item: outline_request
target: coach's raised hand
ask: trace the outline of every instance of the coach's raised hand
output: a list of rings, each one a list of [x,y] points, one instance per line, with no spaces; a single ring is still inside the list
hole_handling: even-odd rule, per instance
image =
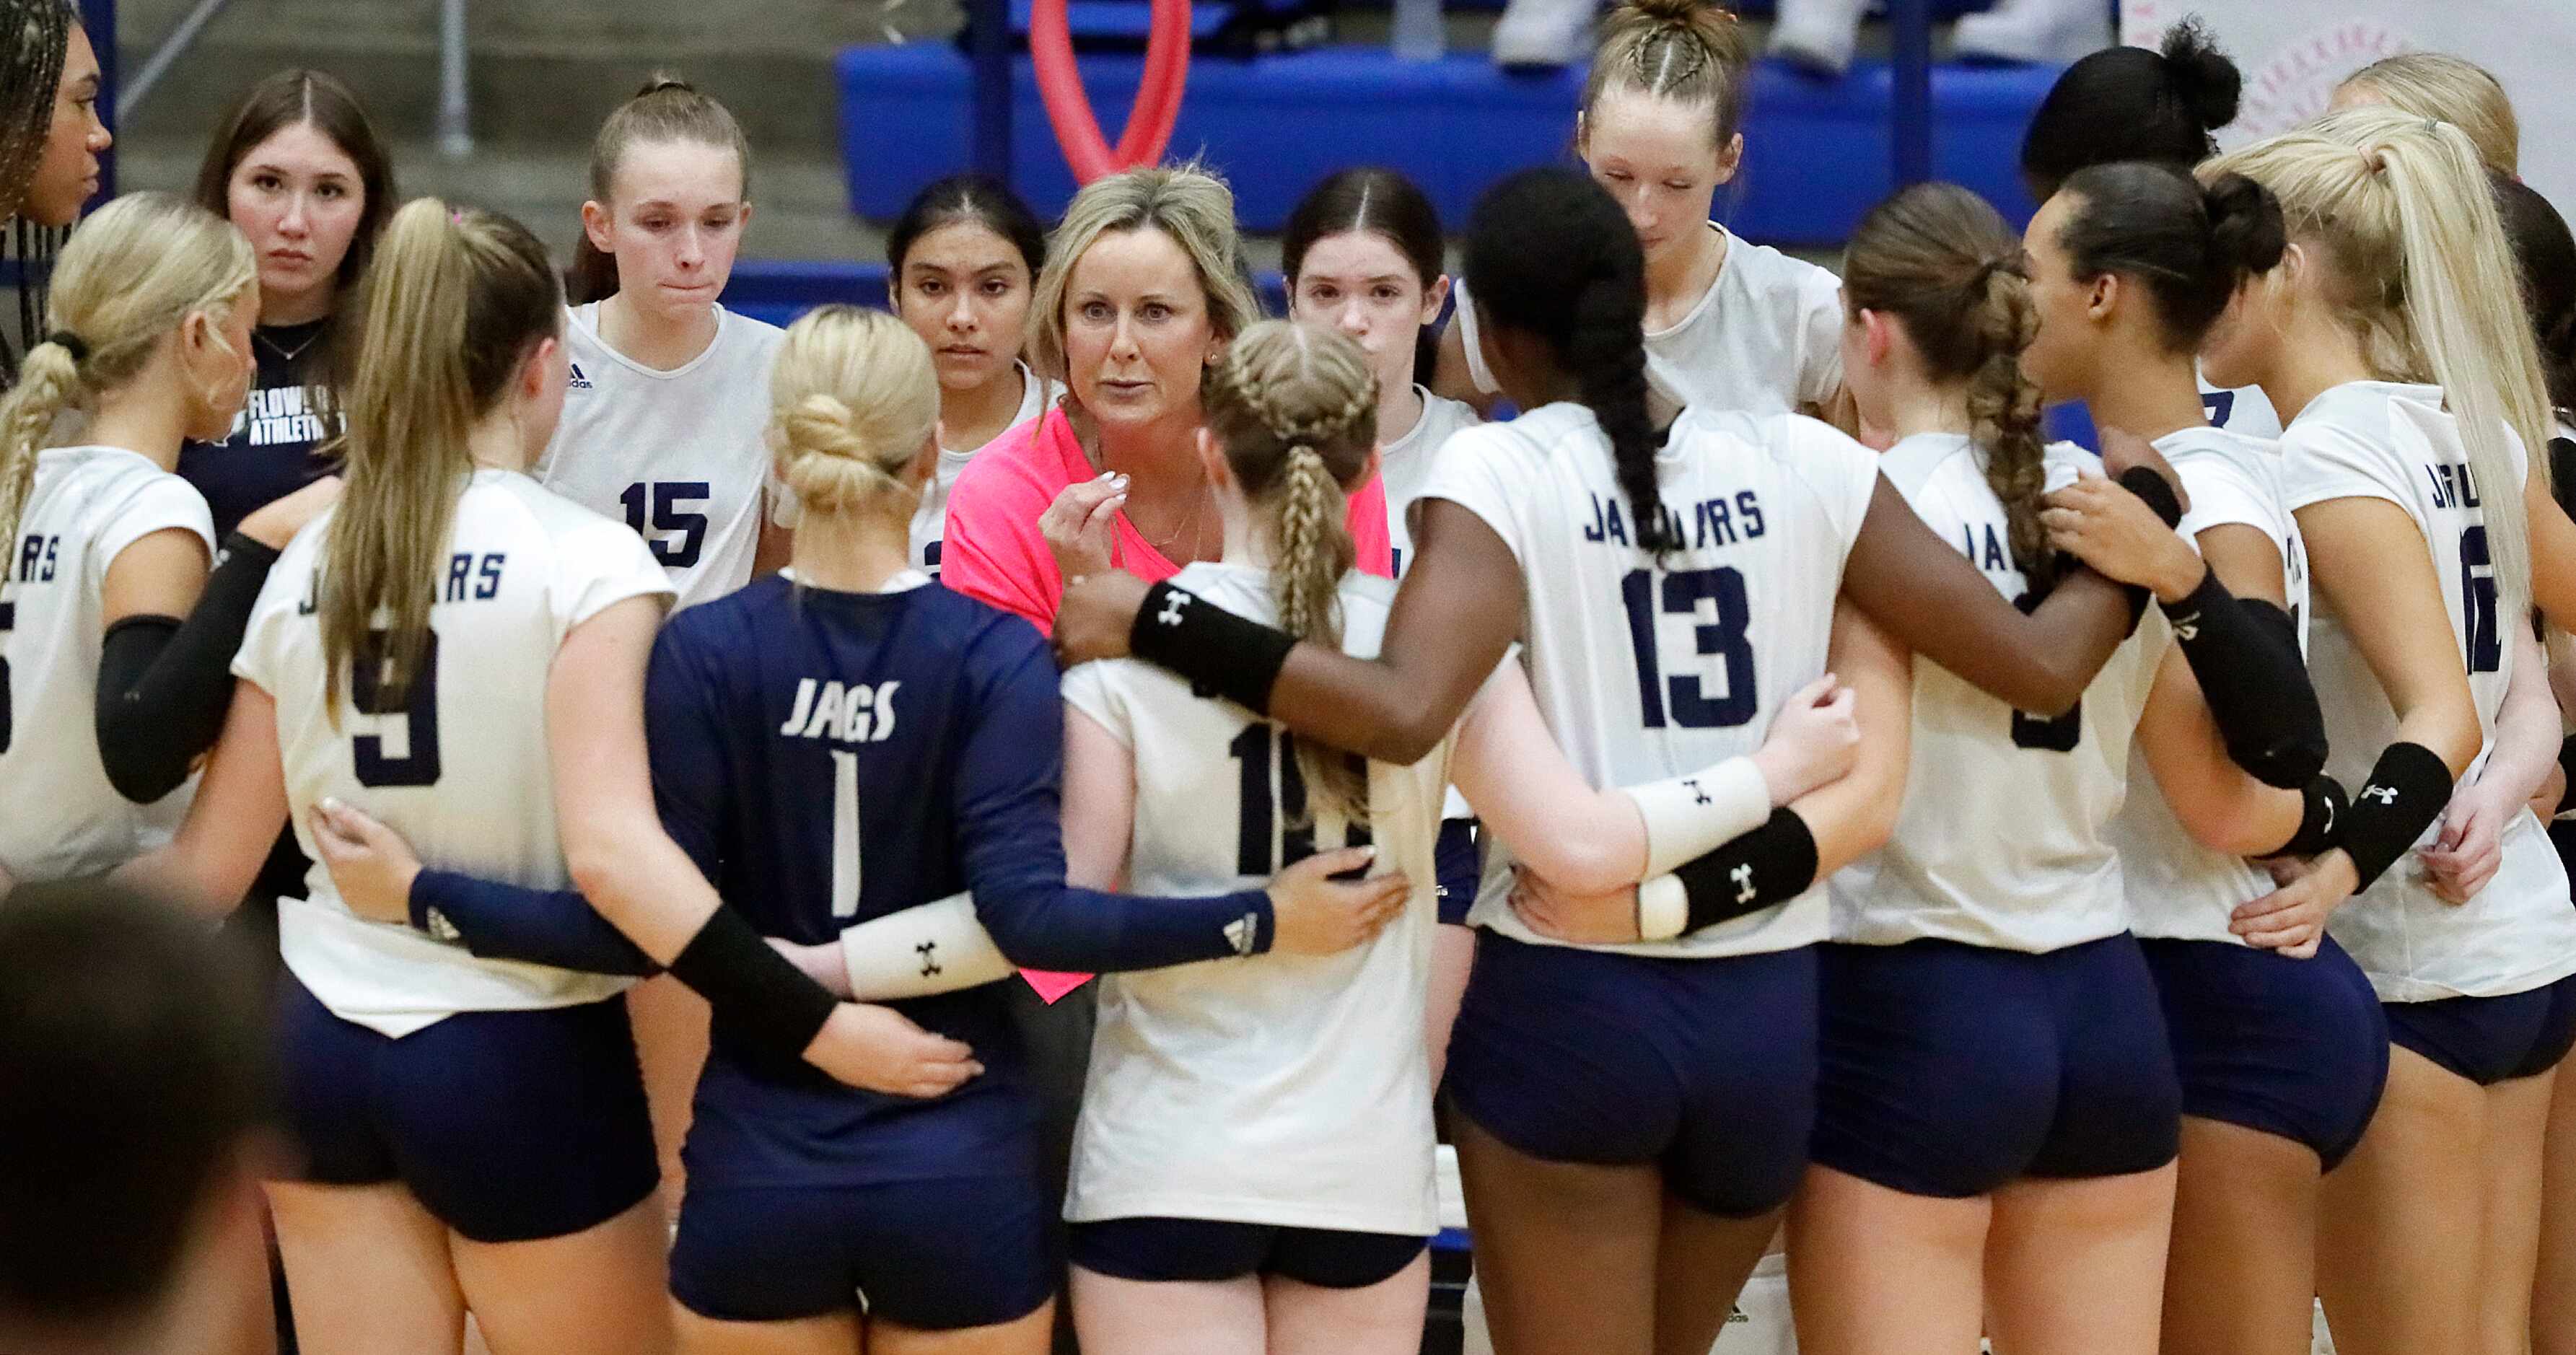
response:
[[[1352,847],[1324,853],[1303,860],[1283,871],[1268,888],[1273,910],[1273,952],[1318,956],[1338,953],[1364,943],[1403,910],[1412,886],[1401,873],[1340,882],[1332,877],[1367,868],[1375,859],[1374,847]]]

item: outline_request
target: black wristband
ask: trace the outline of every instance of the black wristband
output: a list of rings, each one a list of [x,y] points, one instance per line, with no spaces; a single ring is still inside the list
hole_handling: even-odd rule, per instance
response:
[[[2169,528],[2178,528],[2184,516],[2182,504],[2173,484],[2163,475],[2150,467],[2141,465],[2128,468],[2117,477],[2117,483],[2146,503]]]
[[[2415,842],[2446,808],[2454,783],[2446,763],[2428,748],[2412,742],[2397,742],[2386,747],[2346,815],[2346,824],[2337,843],[2352,859],[2358,876],[2356,891],[2367,888]]]
[[[1229,612],[1167,582],[1152,585],[1131,627],[1130,653],[1190,680],[1197,695],[1227,698],[1257,714],[1267,714],[1271,688],[1298,639],[1283,631]]]
[[[2565,782],[2556,809],[2556,813],[2563,814],[2576,808],[2576,735],[2572,735],[2563,741],[2559,761]]]
[[[2280,847],[2267,855],[2312,857],[2330,849],[2338,843],[2337,830],[2349,818],[2349,800],[2341,784],[2329,776],[2319,775],[2310,780],[2302,791],[2304,803],[2302,820],[2291,838]]]
[[[760,1046],[799,1060],[837,1007],[837,999],[768,945],[739,913],[721,905],[669,966],[669,973],[708,1000],[717,1020]]]
[[[1791,808],[1780,807],[1763,824],[1678,867],[1672,874],[1683,884],[1690,904],[1684,934],[1763,910],[1803,894],[1815,881],[1818,867],[1817,848],[1809,827]]]

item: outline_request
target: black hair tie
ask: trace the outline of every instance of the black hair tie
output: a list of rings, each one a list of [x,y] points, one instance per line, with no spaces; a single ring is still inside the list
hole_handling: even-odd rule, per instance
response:
[[[84,363],[90,358],[91,350],[88,344],[76,334],[68,330],[56,330],[48,335],[45,342],[61,347],[67,351],[76,365]]]

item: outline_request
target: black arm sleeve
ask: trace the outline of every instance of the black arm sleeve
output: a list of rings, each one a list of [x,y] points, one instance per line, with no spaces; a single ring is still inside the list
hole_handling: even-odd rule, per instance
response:
[[[408,897],[413,927],[438,938],[459,940],[478,957],[523,961],[594,973],[643,976],[660,973],[662,968],[597,912],[577,890],[546,891],[466,876],[452,872],[424,869],[415,878]]]
[[[165,796],[185,779],[192,761],[212,747],[220,733],[234,687],[230,666],[277,553],[236,531],[225,543],[225,555],[186,621],[155,615],[130,616],[110,627],[104,641],[95,699],[95,734],[110,785],[131,802],[148,803]]]
[[[2302,657],[2293,623],[2285,610],[2267,601],[2233,597],[2212,569],[2190,596],[2166,610],[2180,646],[2199,684],[2232,760],[2258,780],[2275,787],[2299,789],[2322,771],[2328,750],[2321,709]]]

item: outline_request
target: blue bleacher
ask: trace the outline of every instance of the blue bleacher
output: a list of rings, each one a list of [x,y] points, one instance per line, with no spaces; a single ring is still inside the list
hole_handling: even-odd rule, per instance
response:
[[[1390,164],[1420,181],[1450,222],[1461,221],[1481,188],[1512,169],[1566,157],[1581,69],[1534,75],[1501,72],[1481,53],[1459,52],[1437,62],[1407,63],[1376,47],[1339,46],[1245,61],[1194,59],[1170,155],[1207,157],[1232,179],[1246,228],[1275,232],[1304,191],[1332,170],[1359,163]],[[1766,61],[1755,74],[1745,176],[1720,199],[1721,214],[1739,233],[1764,242],[1832,247],[1892,184],[1888,127],[1891,74],[1885,63],[1864,63],[1840,81],[1819,81]],[[839,55],[840,121],[853,211],[866,219],[889,221],[922,186],[968,164],[972,95],[968,59],[948,44],[854,47]],[[2018,220],[2033,210],[2014,173],[2020,135],[2057,72],[2050,68],[1944,65],[1933,70],[1937,173],[1981,191]],[[1039,101],[1028,59],[1014,56],[1013,181],[1043,214],[1059,213],[1076,188]],[[1112,141],[1141,76],[1141,54],[1092,51],[1081,60],[1086,89]]]

